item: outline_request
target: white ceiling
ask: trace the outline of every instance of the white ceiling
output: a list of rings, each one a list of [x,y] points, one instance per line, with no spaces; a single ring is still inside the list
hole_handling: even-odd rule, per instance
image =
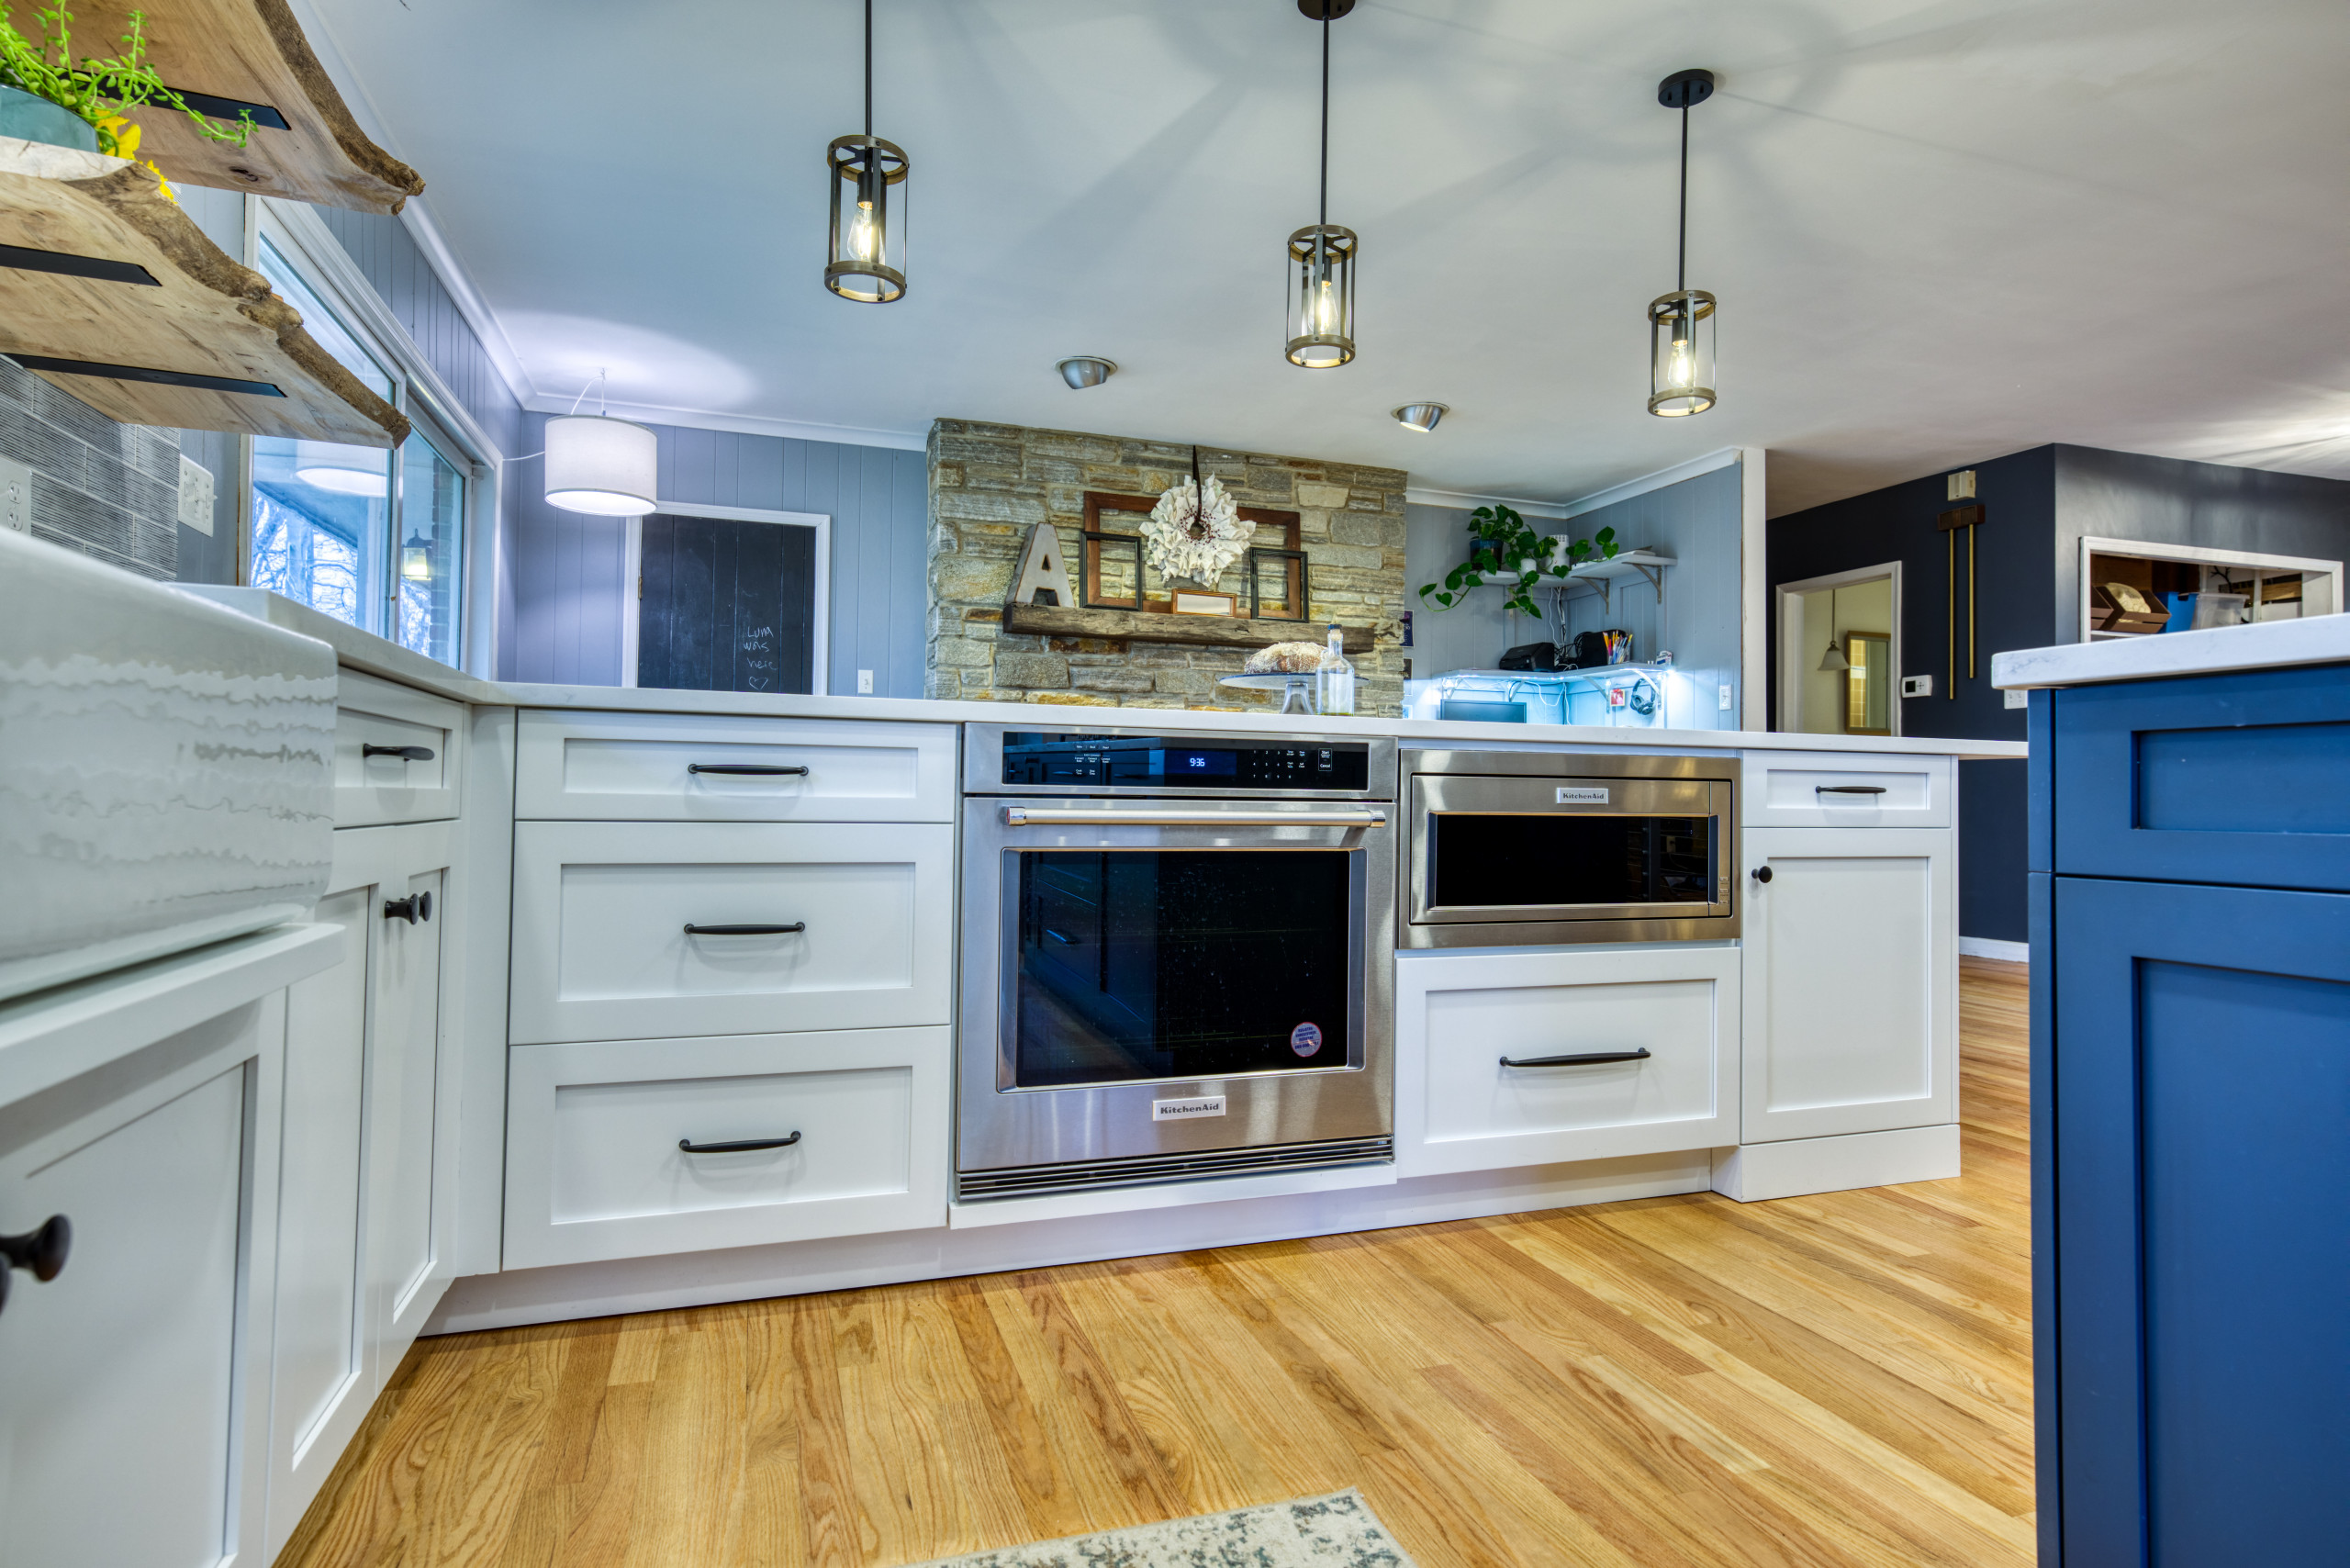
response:
[[[544,398],[566,397],[608,365],[614,404],[919,437],[934,415],[993,419],[1408,466],[1417,486],[1566,500],[1729,445],[1768,447],[1774,513],[2052,440],[2350,477],[2350,5],[2311,0],[1369,0],[1336,27],[1330,217],[1362,235],[1357,364],[1306,373],[1281,359],[1281,242],[1313,216],[1317,30],[1290,0],[878,0],[876,129],[912,154],[910,293],[894,306],[852,306],[821,287],[826,141],[860,126],[857,0],[309,0],[363,110],[430,182],[424,203]],[[1721,90],[1693,115],[1690,282],[1721,297],[1719,408],[1693,420],[1647,417],[1645,302],[1673,286],[1674,117],[1654,102],[1658,78],[1689,64],[1714,68]],[[1113,357],[1124,370],[1102,389],[1068,391],[1052,364],[1076,352]],[[1401,431],[1386,410],[1425,398],[1455,410],[1432,437]]]

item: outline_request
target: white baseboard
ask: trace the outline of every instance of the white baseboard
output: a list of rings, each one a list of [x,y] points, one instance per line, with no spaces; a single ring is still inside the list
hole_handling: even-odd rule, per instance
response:
[[[1717,1153],[1712,1189],[1743,1203],[1853,1189],[1951,1178],[1960,1175],[1960,1128],[1955,1123],[1931,1126],[1749,1145]]]
[[[1971,956],[2006,962],[2025,963],[2029,961],[2030,953],[2029,945],[2024,943],[1962,935],[1959,940],[1959,951],[1962,956]]]
[[[1136,1214],[1108,1214],[960,1229],[948,1227],[464,1276],[454,1281],[424,1328],[426,1335],[478,1330],[1391,1227],[1705,1191],[1714,1178],[1713,1150],[1413,1179],[1373,1187],[1201,1203]]]

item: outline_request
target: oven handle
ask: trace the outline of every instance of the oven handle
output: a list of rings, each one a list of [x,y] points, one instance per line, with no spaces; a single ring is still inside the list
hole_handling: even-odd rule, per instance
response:
[[[1290,812],[1239,811],[1140,809],[1071,810],[1005,805],[1002,813],[1006,825],[1093,825],[1370,827],[1384,825],[1389,819],[1384,809],[1362,809]]]

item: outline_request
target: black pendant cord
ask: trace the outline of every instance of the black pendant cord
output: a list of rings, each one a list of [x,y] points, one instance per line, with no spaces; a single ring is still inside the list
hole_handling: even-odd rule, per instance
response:
[[[1327,181],[1330,78],[1330,20],[1328,0],[1324,0],[1322,20],[1323,39],[1320,174],[1318,226],[1327,228]],[[1326,236],[1323,242],[1326,246]]]
[[[869,139],[873,133],[873,0],[865,0],[865,133]]]
[[[1679,216],[1676,263],[1676,292],[1685,292],[1686,206],[1689,124],[1689,108],[1685,105],[1682,109],[1683,117],[1680,156]]]

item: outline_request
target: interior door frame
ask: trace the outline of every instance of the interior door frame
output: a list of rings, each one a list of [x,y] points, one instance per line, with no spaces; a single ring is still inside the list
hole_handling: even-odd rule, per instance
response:
[[[832,515],[665,500],[657,502],[654,511],[662,515],[806,527],[814,530],[811,669],[811,695],[829,695],[830,548]],[[642,544],[643,515],[627,519],[623,582],[620,686],[631,689],[637,687],[643,562]]]
[[[1777,700],[1774,733],[1806,733],[1793,727],[1801,716],[1801,678],[1804,674],[1802,644],[1808,642],[1803,628],[1800,595],[1853,586],[1888,577],[1891,580],[1890,651],[1891,677],[1896,687],[1889,699],[1890,736],[1903,734],[1900,685],[1904,671],[1902,627],[1904,604],[1901,560],[1774,585],[1774,611],[1777,629],[1778,658]]]

